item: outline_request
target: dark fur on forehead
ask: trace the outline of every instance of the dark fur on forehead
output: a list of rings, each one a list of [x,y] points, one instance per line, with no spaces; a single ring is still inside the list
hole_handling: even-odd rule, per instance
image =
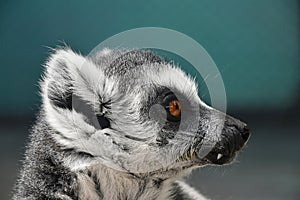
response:
[[[157,63],[161,64],[162,63],[167,63],[164,59],[150,51],[142,50],[134,50],[123,54],[113,61],[107,69],[106,67],[105,73],[109,76],[115,75],[120,76],[124,75],[127,72],[135,68],[144,64],[151,63]]]

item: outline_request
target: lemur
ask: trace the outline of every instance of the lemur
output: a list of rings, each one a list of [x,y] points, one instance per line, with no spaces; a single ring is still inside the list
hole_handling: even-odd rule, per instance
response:
[[[248,140],[250,133],[246,124],[205,104],[198,95],[198,90],[194,79],[181,70],[178,65],[159,56],[152,51],[147,50],[105,49],[90,56],[84,56],[75,52],[68,47],[62,47],[54,50],[45,65],[45,71],[40,84],[42,103],[36,122],[32,129],[21,171],[14,190],[13,199],[81,199],[95,200],[102,199],[110,200],[135,199],[207,199],[202,195],[181,180],[194,169],[207,165],[220,165],[231,163]]]

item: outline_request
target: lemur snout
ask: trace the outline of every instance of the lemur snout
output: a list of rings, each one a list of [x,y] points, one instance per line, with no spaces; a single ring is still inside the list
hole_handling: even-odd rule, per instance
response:
[[[250,131],[248,125],[244,123],[239,120],[232,117],[228,115],[226,115],[225,121],[225,125],[223,129],[223,134],[227,134],[226,133],[226,131],[233,129],[232,131],[235,132],[235,137],[241,137],[241,141],[240,138],[237,138],[239,142],[240,145],[238,146],[243,146],[245,142],[249,139],[250,133]],[[225,133],[224,132],[225,130]]]
[[[220,165],[231,162],[235,157],[237,152],[242,149],[242,148],[246,143],[248,140],[250,136],[250,132],[248,126],[244,123],[228,115],[226,117],[224,126],[222,132],[220,141],[216,143],[215,147],[212,150],[206,157],[210,163]]]

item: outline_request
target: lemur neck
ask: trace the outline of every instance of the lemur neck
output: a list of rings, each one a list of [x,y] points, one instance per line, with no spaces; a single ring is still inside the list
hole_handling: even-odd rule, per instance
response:
[[[79,198],[82,199],[140,199],[157,199],[166,188],[166,184],[162,179],[153,177],[148,177],[138,178],[132,175],[112,169],[106,167],[102,165],[95,165],[90,167],[84,171],[78,173]]]

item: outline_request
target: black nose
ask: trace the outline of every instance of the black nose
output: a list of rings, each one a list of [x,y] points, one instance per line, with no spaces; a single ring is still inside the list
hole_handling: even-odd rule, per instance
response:
[[[230,150],[236,151],[242,148],[247,141],[248,141],[250,134],[249,127],[244,123],[243,122],[228,115],[227,115],[222,135],[225,140],[227,139],[232,145],[232,149]]]
[[[241,136],[245,143],[249,138],[250,134],[250,130],[248,126],[246,125],[245,125],[242,130],[241,132]]]

